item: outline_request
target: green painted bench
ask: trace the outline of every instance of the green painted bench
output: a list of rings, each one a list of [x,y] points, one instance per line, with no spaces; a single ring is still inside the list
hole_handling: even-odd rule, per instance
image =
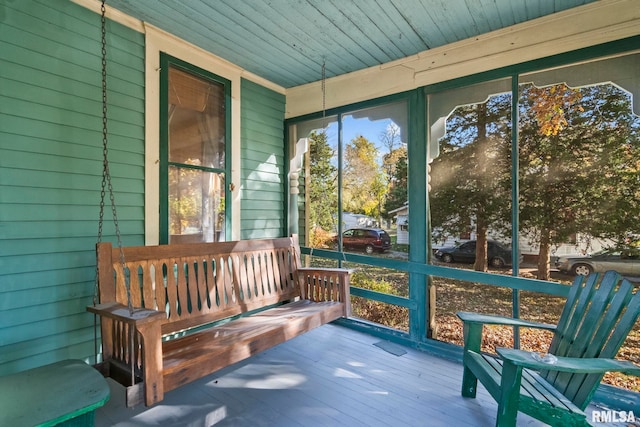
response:
[[[0,378],[0,425],[16,427],[23,426],[62,426],[69,427],[94,426],[95,410],[106,403],[110,395],[109,386],[101,374],[92,367],[79,360],[65,360],[59,362],[6,376]]]
[[[640,315],[640,291],[634,293],[634,286],[615,272],[609,271],[603,275],[577,276],[571,288],[557,326],[476,313],[459,312],[458,316],[464,323],[464,343],[462,396],[474,398],[478,379],[498,403],[497,426],[515,426],[518,410],[553,426],[586,426],[590,425],[584,412],[605,373],[615,371],[640,376],[640,367],[630,362],[613,359]],[[519,350],[503,348],[497,348],[498,357],[480,352],[484,324],[539,328],[555,331],[548,353],[554,357],[542,358],[537,354]]]

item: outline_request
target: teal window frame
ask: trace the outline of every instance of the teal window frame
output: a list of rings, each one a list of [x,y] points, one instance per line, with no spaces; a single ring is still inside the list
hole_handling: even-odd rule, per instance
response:
[[[589,47],[421,87],[405,92],[334,108],[285,120],[285,130],[291,124],[323,117],[336,117],[340,122],[342,115],[358,109],[380,105],[402,99],[407,99],[409,103],[408,120],[409,129],[408,186],[414,189],[424,188],[424,191],[409,191],[408,197],[411,208],[409,212],[412,240],[408,261],[402,261],[342,252],[302,247],[302,253],[330,259],[378,266],[409,272],[409,299],[356,288],[352,290],[352,295],[406,307],[410,310],[408,334],[379,325],[364,324],[354,319],[339,321],[357,329],[365,330],[375,335],[411,346],[430,350],[454,358],[460,357],[460,352],[450,345],[431,339],[427,329],[429,285],[429,278],[433,276],[474,282],[492,286],[499,286],[513,289],[513,317],[519,317],[519,290],[533,291],[559,296],[567,296],[567,286],[518,276],[518,271],[514,268],[514,275],[499,275],[430,264],[431,242],[427,237],[431,229],[428,219],[429,203],[427,189],[427,169],[428,141],[426,127],[429,95],[449,89],[453,89],[502,78],[512,78],[512,94],[518,94],[518,76],[523,74],[618,54],[631,53],[640,49],[640,35]],[[513,211],[512,228],[519,231],[519,219],[517,213],[518,187],[514,184],[511,198],[516,201]],[[512,121],[517,123],[517,106],[518,96],[512,96]],[[517,126],[512,133],[512,148],[517,154],[518,146]],[[518,176],[517,156],[512,156],[516,164],[512,168],[512,179]],[[516,231],[512,245],[514,249],[518,247]]]
[[[187,62],[162,52],[160,52],[160,70],[161,74],[160,83],[160,103],[159,165],[159,244],[169,244],[169,189],[168,174],[169,166],[194,169],[209,172],[223,174],[225,185],[225,235],[230,237],[232,228],[231,195],[230,183],[231,179],[231,118],[231,81]],[[224,168],[215,168],[187,165],[181,163],[169,162],[169,133],[168,110],[169,86],[168,71],[171,67],[176,68],[204,79],[223,86],[225,102],[225,163]]]
[[[409,205],[418,207],[409,211],[409,221],[412,225],[412,235],[425,235],[428,228],[426,216],[418,213],[427,210],[426,184],[427,164],[419,159],[427,159],[426,137],[425,96],[422,89],[412,90],[369,100],[289,119],[285,121],[287,147],[285,152],[290,152],[288,130],[290,125],[310,120],[315,120],[325,117],[335,118],[338,124],[338,164],[340,170],[338,176],[338,213],[343,212],[342,189],[343,148],[346,143],[343,139],[342,132],[343,116],[348,115],[352,112],[402,101],[406,103],[407,108],[408,182],[408,188],[425,188],[425,192],[417,191],[407,191]],[[412,271],[406,268],[407,261],[387,260],[374,256],[353,253],[342,250],[338,252],[314,248],[312,255],[336,260],[341,267],[344,262],[350,262],[374,265],[409,272],[409,297],[391,295],[360,288],[352,287],[351,296],[358,296],[404,307],[409,310],[409,335],[413,340],[420,341],[427,335],[425,311],[414,301],[425,301],[427,297],[425,284],[428,279],[428,275],[418,271]],[[411,245],[408,263],[427,264],[427,249],[420,245]],[[342,222],[338,221],[338,236],[343,232]],[[302,253],[310,254],[310,248],[302,247]]]

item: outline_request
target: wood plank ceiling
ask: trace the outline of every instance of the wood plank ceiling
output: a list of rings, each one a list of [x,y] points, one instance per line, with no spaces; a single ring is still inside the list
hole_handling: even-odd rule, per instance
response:
[[[326,78],[397,60],[430,49],[592,2],[597,0],[190,0],[186,1],[166,0],[107,0],[107,4],[129,15],[154,25],[268,80],[287,88],[320,80],[322,64],[326,63]]]

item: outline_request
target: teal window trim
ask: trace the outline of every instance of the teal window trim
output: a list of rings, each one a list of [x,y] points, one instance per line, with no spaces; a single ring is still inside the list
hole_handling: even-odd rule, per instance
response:
[[[518,74],[511,75],[511,90],[512,94],[511,111],[511,120],[512,124],[511,133],[511,147],[512,165],[511,169],[512,193],[512,260],[517,260],[519,256],[518,249],[520,247],[519,238],[519,185],[520,181],[519,176],[519,107],[519,96],[513,96],[514,93],[519,95],[519,83]],[[520,317],[520,293],[518,289],[512,289],[512,317],[516,319]],[[514,327],[514,348],[520,349],[520,331],[519,327]],[[515,261],[512,266],[512,276],[519,277],[519,264]]]
[[[167,162],[168,166],[176,166],[185,169],[197,170],[216,173],[220,173],[225,174],[226,172],[226,167],[225,169],[205,167],[196,165],[193,165],[176,162]]]
[[[159,134],[160,142],[159,164],[160,168],[159,185],[159,244],[165,244],[169,243],[169,217],[168,194],[169,189],[168,176],[168,166],[177,166],[184,168],[224,174],[225,178],[225,235],[230,237],[232,232],[231,191],[230,187],[231,169],[231,120],[231,81],[165,53],[160,52],[160,72],[161,72],[159,101],[160,115],[160,130]],[[225,105],[225,165],[224,169],[216,168],[211,168],[193,165],[186,165],[182,163],[169,162],[168,157],[169,140],[168,105],[168,71],[170,67],[177,68],[202,78],[222,85],[224,89]]]
[[[410,90],[370,100],[363,101],[339,107],[328,109],[323,113],[322,111],[310,113],[285,120],[285,126],[309,120],[322,118],[323,116],[330,117],[341,115],[354,111],[389,104],[395,102],[408,100],[410,96],[415,90]]]
[[[282,210],[283,226],[283,230],[288,234],[291,227],[289,213],[291,206],[291,183],[289,178],[290,174],[290,162],[295,153],[294,151],[295,143],[291,145],[289,128],[285,119],[284,128],[284,141],[283,148],[284,158],[283,167],[285,180],[284,181],[285,199]],[[290,236],[286,235],[284,236],[288,237]]]
[[[289,126],[302,122],[327,117],[334,117],[337,122],[338,130],[338,142],[337,146],[339,171],[337,184],[338,188],[338,212],[342,212],[343,207],[342,188],[342,176],[343,154],[344,141],[342,135],[342,119],[344,115],[354,111],[370,108],[401,101],[406,102],[408,111],[409,147],[413,145],[410,141],[417,136],[411,134],[412,123],[411,108],[412,97],[423,95],[419,89],[415,89],[370,100],[363,101],[345,106],[330,109],[323,112],[321,111],[292,118],[285,120],[285,140],[286,152],[291,154],[291,150],[289,138]],[[342,221],[338,221],[337,230],[340,248],[342,244]],[[426,137],[418,136],[415,143],[420,145],[426,141]],[[289,212],[290,199],[287,197],[285,213]],[[342,259],[338,259],[338,264],[342,266]],[[288,215],[284,215],[287,219],[286,224],[288,230]],[[411,149],[408,148],[410,158],[411,156]],[[288,166],[286,170],[288,176]],[[289,189],[289,184],[287,184],[287,189]]]
[[[407,185],[407,196],[408,204],[411,208],[408,213],[408,220],[411,227],[411,243],[408,256],[409,262],[425,264],[429,262],[430,246],[428,212],[428,168],[427,159],[428,152],[427,135],[426,96],[422,90],[415,90],[409,95],[408,116],[408,123],[409,129],[407,166],[408,170]],[[431,282],[429,275],[417,272],[409,274],[409,298],[417,303],[415,308],[409,310],[409,333],[411,338],[419,342],[425,340],[428,334],[429,304],[429,294]]]
[[[337,206],[338,212],[337,211],[338,218],[337,225],[338,247],[344,252],[343,241],[343,222],[341,218],[343,211],[343,177],[344,155],[344,149],[345,145],[343,139],[343,113],[339,112],[337,115],[338,131],[338,175],[337,183],[338,189],[338,199]],[[343,267],[343,262],[341,259],[338,263],[339,267]]]
[[[511,131],[512,147],[512,237],[513,259],[517,259],[518,255],[517,250],[519,246],[519,166],[518,160],[519,146],[519,79],[520,75],[555,67],[560,67],[583,61],[594,60],[618,54],[630,53],[640,48],[640,35],[629,38],[534,60],[439,83],[424,87],[425,96],[451,89],[463,88],[463,87],[503,78],[511,78],[511,115],[512,127]],[[520,296],[518,287],[512,287],[512,315],[515,319],[520,317]],[[520,342],[519,328],[515,327],[514,332],[514,348],[519,348]],[[512,276],[518,280],[519,268],[516,262],[512,270]]]

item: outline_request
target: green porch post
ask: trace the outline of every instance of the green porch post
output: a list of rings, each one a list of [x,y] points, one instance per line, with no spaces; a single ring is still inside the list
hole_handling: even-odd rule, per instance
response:
[[[426,126],[426,107],[425,94],[423,90],[416,90],[409,96],[409,115],[408,162],[408,186],[410,237],[409,261],[422,264],[427,262],[428,235],[427,208],[427,149]],[[409,332],[412,340],[419,342],[425,341],[427,337],[427,326],[429,315],[427,284],[428,284],[428,275],[410,272],[409,277],[409,295],[411,300],[416,302],[418,308],[409,310]]]

